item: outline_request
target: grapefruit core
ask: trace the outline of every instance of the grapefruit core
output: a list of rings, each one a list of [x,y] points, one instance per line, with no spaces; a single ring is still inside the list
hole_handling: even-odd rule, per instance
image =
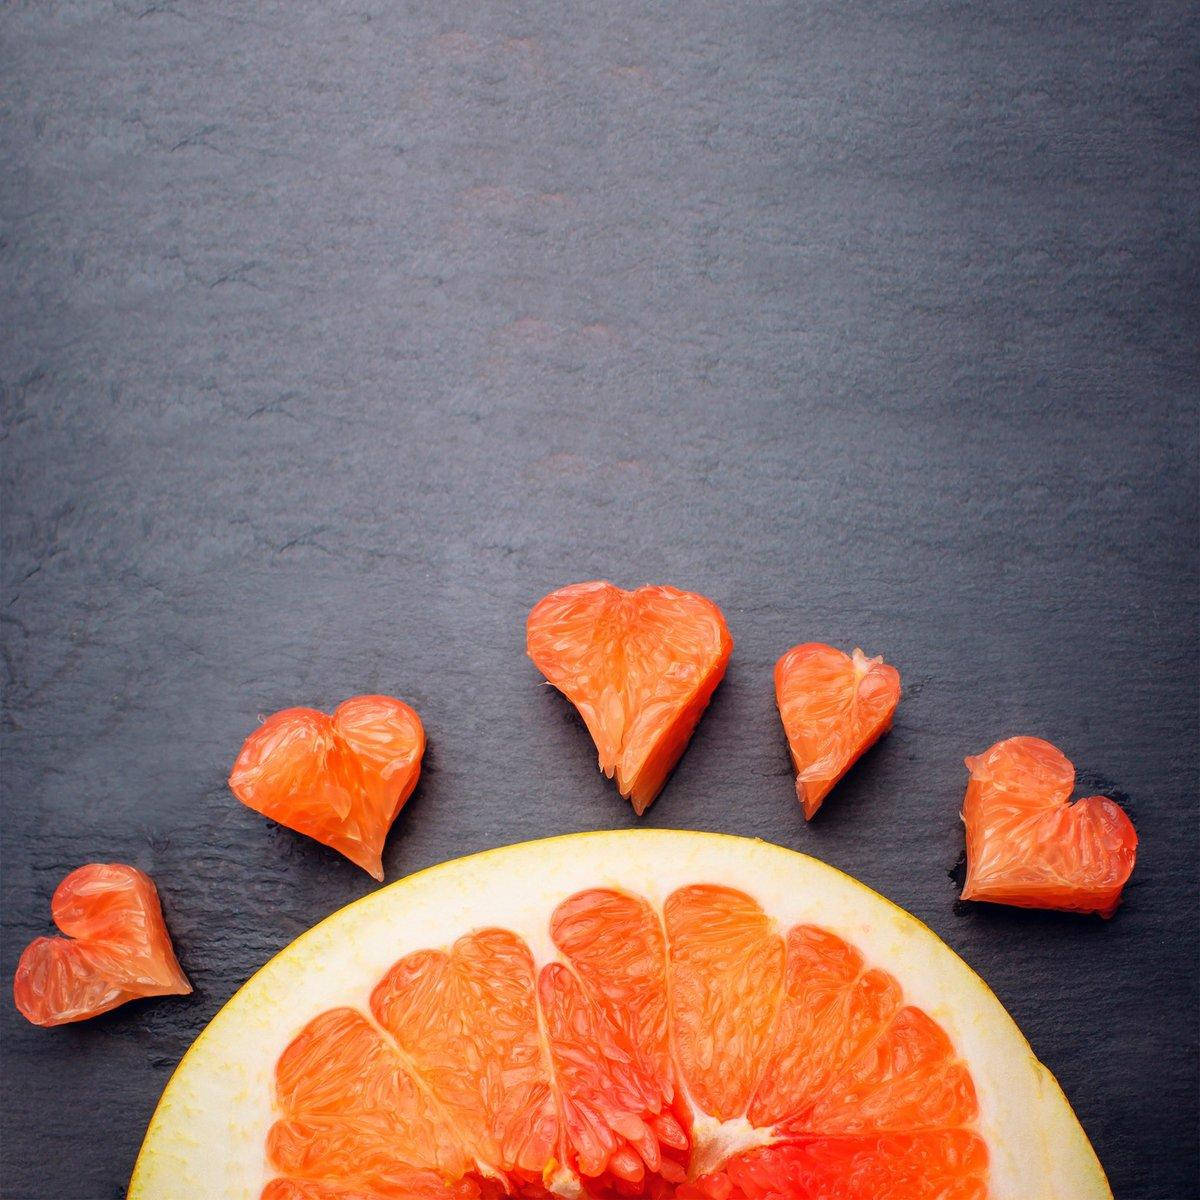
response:
[[[990,991],[931,931],[869,889],[814,859],[765,843],[723,835],[641,830],[575,835],[508,847],[434,867],[381,890],[331,916],[275,957],[214,1018],[175,1071],[151,1123],[131,1182],[130,1200],[391,1200],[395,1197],[648,1196],[700,1200],[779,1197],[863,1200],[1090,1200],[1111,1196],[1093,1151],[1057,1085]]]

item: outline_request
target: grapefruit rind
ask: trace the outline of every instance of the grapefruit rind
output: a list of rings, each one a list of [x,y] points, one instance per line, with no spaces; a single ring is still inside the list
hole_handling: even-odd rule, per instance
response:
[[[523,936],[539,965],[559,959],[547,929],[554,906],[586,885],[637,891],[658,906],[679,886],[715,881],[750,893],[782,927],[804,922],[828,929],[857,947],[869,963],[895,975],[907,1000],[938,1020],[972,1073],[979,1101],[978,1131],[989,1147],[991,1200],[1112,1200],[1103,1171],[1061,1090],[990,990],[930,929],[870,889],[824,863],[768,843],[726,835],[660,830],[631,830],[570,835],[506,847],[435,866],[381,889],[335,913],[282,950],[238,991],[198,1037],[169,1082],[148,1129],[131,1181],[128,1200],[256,1200],[271,1174],[263,1147],[274,1117],[274,1063],[307,1021],[322,1011],[347,1004],[368,1011],[372,987],[398,958],[415,949],[448,945],[471,928],[500,925]]]

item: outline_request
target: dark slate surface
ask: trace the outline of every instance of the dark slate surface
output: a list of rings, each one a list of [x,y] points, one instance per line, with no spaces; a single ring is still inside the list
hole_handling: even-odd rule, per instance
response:
[[[644,823],[752,834],[819,855],[925,919],[991,983],[1071,1097],[1122,1200],[1184,1200],[1196,1185],[1197,550],[1195,21],[1185,4],[553,4],[35,0],[3,9],[2,318],[0,373],[4,387],[4,979],[28,940],[49,930],[47,900],[63,873],[89,859],[124,859],[153,873],[194,992],[53,1032],[28,1027],[4,999],[3,1191],[8,1200],[108,1200],[122,1195],[145,1124],[177,1059],[211,1015],[270,953],[373,884],[349,863],[237,806],[223,780],[257,713],[384,689],[416,705],[432,739],[422,782],[385,852],[389,879],[452,856],[554,832],[633,825],[571,713],[523,658],[523,615],[552,586],[594,576],[695,587],[723,605],[737,643],[730,671],[681,766]],[[964,756],[1016,731],[1048,736],[1078,762],[1086,787],[1122,798],[1143,837],[1137,873],[1113,922],[956,905]],[[806,828],[796,806],[769,682],[776,655],[807,638],[886,652],[907,684],[896,727]]]

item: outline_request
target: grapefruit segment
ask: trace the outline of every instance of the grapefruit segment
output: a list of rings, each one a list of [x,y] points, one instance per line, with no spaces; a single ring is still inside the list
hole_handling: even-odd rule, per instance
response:
[[[689,1146],[687,1135],[670,1111],[671,1083],[655,1078],[623,1032],[608,1018],[600,1004],[587,995],[581,983],[564,964],[548,963],[539,980],[539,998],[549,1041],[563,1129],[563,1164],[578,1175],[591,1196],[603,1197],[622,1194],[645,1195],[655,1175],[663,1181],[678,1182],[685,1178]]]
[[[246,740],[231,771],[228,785],[242,803],[266,816],[339,851],[378,880],[383,880],[381,853],[389,829],[417,783],[425,742],[424,730],[413,708],[389,696],[363,695],[344,701],[331,716],[310,708],[291,708],[273,714]]]
[[[1106,797],[1092,796],[1070,803],[1076,773],[1070,761],[1052,744],[1033,737],[1015,737],[996,743],[983,754],[965,759],[970,776],[962,812],[966,828],[967,872],[962,898],[1022,906],[1098,913],[1105,918],[1112,917],[1135,863],[1138,838],[1131,821],[1119,805]]]
[[[57,887],[51,902],[51,917],[64,937],[38,937],[23,951],[14,977],[13,994],[17,1009],[32,1023],[46,1027],[87,1019],[136,998],[190,993],[192,988],[176,960],[153,881],[145,873],[124,864],[88,864],[68,874]]]
[[[553,1157],[560,1132],[545,1048],[539,1026],[532,955],[524,941],[509,931],[492,927],[461,937],[449,951],[420,951],[397,962],[370,996],[372,1014],[408,1057],[418,1075],[454,1123],[470,1158],[498,1175],[520,1181],[540,1180],[544,1165]]]
[[[889,1134],[855,1138],[805,1138],[743,1153],[676,1193],[681,1200],[986,1200],[988,1155],[984,1142],[967,1130],[946,1130],[929,1133]]]
[[[909,1006],[901,1009],[889,1026],[862,1054],[847,1063],[802,1119],[792,1122],[823,1133],[853,1134],[947,1128],[969,1125],[978,1113],[973,1083],[942,1028],[920,1009]]]
[[[424,1168],[457,1180],[473,1165],[458,1132],[439,1103],[417,1081],[397,1051],[359,1010],[347,1007],[325,1011],[310,1022],[281,1055],[275,1070],[275,1099],[280,1115],[267,1135],[267,1157],[274,1169],[293,1179],[318,1183],[326,1180],[385,1190]]]
[[[674,1053],[683,1080],[698,1108],[722,1122],[744,1116],[767,1058],[784,979],[784,944],[769,918],[752,898],[737,890],[704,883],[679,889],[666,898],[664,920],[669,945],[668,988]]]
[[[733,644],[720,609],[703,596],[666,586],[647,586],[628,592],[602,580],[564,586],[537,602],[527,618],[527,652],[542,674],[577,707],[597,747],[600,767],[641,814],[655,798],[685,748],[725,669]]]
[[[777,661],[775,669],[776,698],[796,773],[796,788],[806,819],[812,819],[827,795],[861,755],[890,728],[900,694],[900,674],[880,657],[868,658],[857,647],[850,657],[834,647],[818,643],[807,643],[793,647]]]
[[[674,1100],[674,1068],[670,1054],[666,984],[666,945],[660,916],[643,897],[608,889],[592,889],[579,893],[560,904],[551,915],[550,932],[554,943],[592,994],[602,999],[608,1018],[619,1026],[655,1077],[670,1089],[669,1099]]]
[[[754,1126],[802,1126],[814,1102],[829,1086],[847,1063],[857,1057],[887,1026],[900,1006],[900,988],[887,972],[867,969],[860,953],[836,935],[814,926],[795,926],[787,935],[786,981],[770,1055],[748,1115]]]

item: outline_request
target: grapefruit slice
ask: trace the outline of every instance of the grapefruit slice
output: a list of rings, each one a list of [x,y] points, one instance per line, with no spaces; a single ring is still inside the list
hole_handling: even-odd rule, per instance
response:
[[[826,796],[863,753],[889,729],[900,697],[900,675],[880,657],[868,659],[858,647],[850,657],[834,647],[818,643],[807,643],[793,647],[778,660],[775,669],[776,698],[796,773],[796,790],[806,819],[812,819]]]
[[[145,873],[124,864],[88,864],[70,873],[57,887],[50,906],[54,923],[65,936],[36,938],[22,953],[14,979],[14,999],[19,1012],[35,1025],[52,1026],[86,1019],[141,997],[190,993],[192,989],[174,955],[153,881]]]
[[[383,695],[362,695],[343,702],[331,716],[310,708],[292,708],[272,714],[245,742],[232,769],[228,785],[241,802],[269,818],[334,848],[380,881],[384,878],[381,853],[389,828],[417,784],[426,740],[417,712],[399,700]]]
[[[130,1200],[373,1200],[523,1197],[847,1200],[1090,1200],[1109,1196],[1102,1170],[1061,1092],[988,988],[924,926],[853,880],[810,858],[765,843],[718,835],[642,830],[577,835],[505,848],[433,868],[361,899],[304,935],[263,968],[218,1014],[189,1051],[163,1095],[134,1170]]]
[[[628,592],[602,580],[565,586],[540,600],[527,618],[527,652],[542,674],[577,707],[597,747],[601,772],[616,780],[620,794],[630,799],[637,814],[642,814],[661,789],[684,749],[726,668],[733,644],[721,611],[706,597],[667,586],[646,586]]]
[[[1113,915],[1135,863],[1138,837],[1130,819],[1115,801],[1096,795],[1070,803],[1076,775],[1071,762],[1052,744],[1033,737],[1015,737],[997,743],[982,754],[964,760],[970,774],[962,815],[966,827],[967,871],[962,898],[1031,907]]]

